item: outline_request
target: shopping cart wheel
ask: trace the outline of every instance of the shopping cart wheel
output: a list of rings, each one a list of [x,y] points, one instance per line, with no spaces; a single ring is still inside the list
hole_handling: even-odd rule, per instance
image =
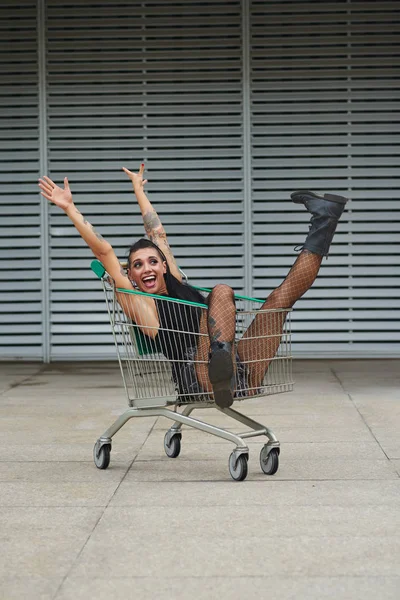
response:
[[[248,454],[242,454],[237,457],[233,451],[229,458],[229,471],[232,478],[237,481],[243,481],[247,477],[248,471]]]
[[[100,450],[98,450],[98,445],[96,441],[93,452],[94,458],[94,462],[97,468],[101,469],[105,469],[109,466],[110,462],[110,458],[111,446],[110,444],[105,444],[101,446]]]
[[[179,456],[181,449],[181,433],[176,433],[171,436],[170,432],[166,432],[164,439],[164,447],[166,455],[171,458],[175,458]]]
[[[264,445],[260,453],[260,465],[263,472],[268,475],[274,475],[277,471],[279,467],[279,449],[275,448],[271,449],[268,453],[268,446]]]

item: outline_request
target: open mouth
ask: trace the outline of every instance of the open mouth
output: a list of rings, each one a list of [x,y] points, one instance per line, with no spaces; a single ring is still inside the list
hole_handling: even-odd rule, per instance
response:
[[[151,290],[155,288],[156,284],[156,278],[154,275],[150,275],[152,276],[149,276],[142,278],[142,282],[144,286],[147,290]]]

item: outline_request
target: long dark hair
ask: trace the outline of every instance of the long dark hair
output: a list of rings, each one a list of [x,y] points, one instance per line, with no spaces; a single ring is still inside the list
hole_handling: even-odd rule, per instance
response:
[[[190,285],[189,284],[180,282],[171,272],[166,258],[164,254],[157,245],[148,239],[144,238],[143,237],[129,247],[128,260],[129,267],[130,265],[130,259],[132,254],[138,250],[146,248],[154,248],[162,260],[166,263],[166,273],[164,274],[164,278],[169,297],[200,303],[206,303],[206,300],[201,293]]]

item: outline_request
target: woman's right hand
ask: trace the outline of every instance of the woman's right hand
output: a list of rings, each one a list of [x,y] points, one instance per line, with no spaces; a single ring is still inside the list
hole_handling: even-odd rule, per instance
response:
[[[66,212],[69,207],[73,206],[72,195],[69,185],[67,177],[64,178],[64,189],[55,184],[51,179],[44,175],[43,178],[39,180],[39,187],[41,190],[41,195],[58,206]]]
[[[140,167],[139,172],[137,173],[132,172],[124,167],[122,167],[122,169],[127,175],[132,182],[134,190],[141,189],[143,190],[144,186],[147,182],[147,179],[143,179],[144,166],[143,162]]]

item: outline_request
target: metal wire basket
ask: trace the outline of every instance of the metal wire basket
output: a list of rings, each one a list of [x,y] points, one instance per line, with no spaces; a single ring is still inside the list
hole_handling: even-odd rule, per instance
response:
[[[202,343],[207,343],[208,335],[206,330],[201,331],[198,326],[205,318],[208,305],[179,300],[168,297],[145,294],[155,299],[158,310],[169,314],[176,326],[168,329],[159,328],[156,340],[143,334],[139,326],[127,317],[120,304],[127,306],[130,296],[144,293],[133,290],[117,290],[105,280],[103,283],[109,315],[124,384],[130,406],[164,406],[173,404],[180,405],[192,403],[214,403],[213,392],[198,384],[198,374],[206,373],[208,358],[198,356],[195,349]],[[264,351],[247,358],[237,353],[235,399],[240,400],[290,391],[293,390],[290,321],[290,309],[260,310],[263,301],[236,295],[236,329],[235,344],[238,349],[245,344],[249,347],[257,342],[264,347]],[[261,383],[256,387],[250,383],[248,375],[253,368],[265,370]],[[257,315],[259,320],[264,319],[261,327],[254,321]],[[254,330],[244,338],[252,322]],[[174,346],[171,358],[171,339]],[[169,347],[167,351],[167,338]]]

